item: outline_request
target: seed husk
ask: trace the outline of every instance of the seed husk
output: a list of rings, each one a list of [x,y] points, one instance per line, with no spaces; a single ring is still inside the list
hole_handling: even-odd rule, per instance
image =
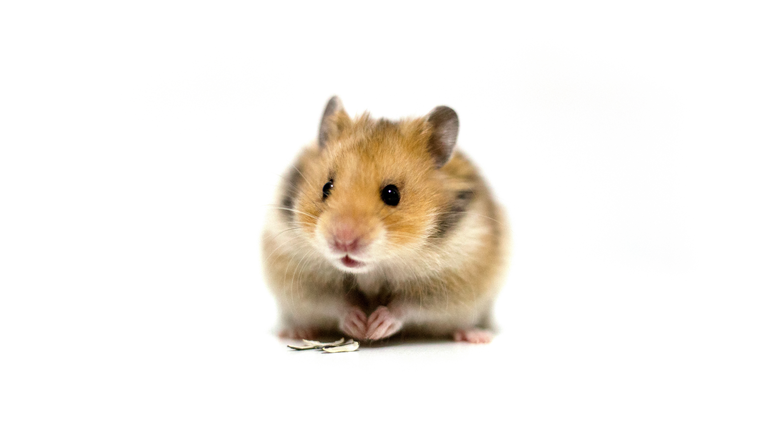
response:
[[[345,344],[339,346],[331,347],[324,347],[321,349],[325,352],[331,353],[350,352],[356,351],[359,347],[359,343],[353,340]]]
[[[336,341],[324,343],[322,342],[303,339],[304,345],[286,345],[290,348],[296,350],[322,349],[326,347],[334,347],[341,346],[345,341],[344,337]]]

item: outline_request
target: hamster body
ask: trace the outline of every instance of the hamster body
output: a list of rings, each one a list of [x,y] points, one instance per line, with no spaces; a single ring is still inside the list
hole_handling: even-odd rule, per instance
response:
[[[329,101],[322,119],[317,142],[306,148],[288,170],[263,234],[263,265],[268,285],[276,298],[281,313],[282,337],[310,338],[319,333],[339,332],[360,340],[378,340],[400,333],[423,336],[450,337],[460,341],[490,342],[490,313],[506,267],[509,233],[502,211],[493,199],[488,187],[472,163],[455,147],[459,120],[452,108],[437,107],[425,117],[396,121],[370,119],[368,114],[352,119],[344,110],[338,97]]]

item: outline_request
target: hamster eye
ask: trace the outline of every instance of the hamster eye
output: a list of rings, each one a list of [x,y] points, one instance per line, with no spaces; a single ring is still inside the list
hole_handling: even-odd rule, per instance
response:
[[[382,189],[381,194],[381,198],[384,203],[390,206],[396,206],[400,200],[400,196],[398,188],[394,185],[387,185]]]
[[[330,181],[325,184],[322,190],[323,194],[323,200],[325,200],[330,194],[332,190],[333,186],[333,180],[331,179]]]

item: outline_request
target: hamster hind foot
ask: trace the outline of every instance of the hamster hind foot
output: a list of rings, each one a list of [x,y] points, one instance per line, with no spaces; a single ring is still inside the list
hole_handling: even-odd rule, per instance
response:
[[[478,328],[470,328],[472,329],[459,330],[454,333],[454,340],[459,342],[463,341],[478,344],[486,344],[491,342],[493,338],[493,333],[487,330],[482,329]]]

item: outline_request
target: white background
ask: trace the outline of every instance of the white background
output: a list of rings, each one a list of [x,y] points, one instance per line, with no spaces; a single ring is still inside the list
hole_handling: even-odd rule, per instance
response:
[[[265,7],[254,2],[6,2],[0,6],[0,430],[209,430],[214,431],[363,428],[371,430],[442,428],[538,430],[764,430],[768,429],[767,204],[768,85],[766,13],[754,2],[518,2],[511,4],[384,3],[298,4]],[[508,212],[515,234],[514,264],[497,308],[501,332],[489,346],[446,343],[402,344],[337,355],[290,351],[274,336],[275,306],[262,281],[259,260],[260,229],[278,177],[301,146],[313,139],[326,100],[339,94],[349,112],[395,117],[424,114],[438,104],[453,106],[461,120],[459,144],[483,170]]]

